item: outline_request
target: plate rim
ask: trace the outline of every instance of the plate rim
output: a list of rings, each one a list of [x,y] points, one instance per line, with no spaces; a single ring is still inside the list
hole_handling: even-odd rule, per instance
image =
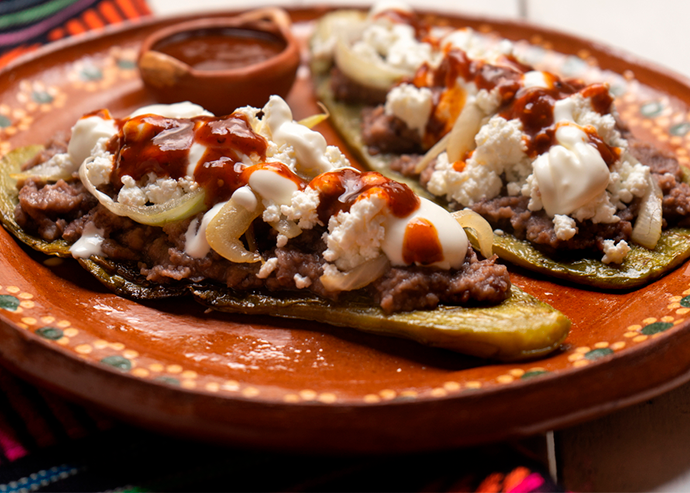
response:
[[[230,402],[251,408],[264,407],[266,411],[274,411],[278,408],[311,415],[314,409],[327,410],[326,414],[358,413],[368,419],[392,408],[399,409],[421,408],[425,412],[437,412],[437,406],[480,401],[493,401],[514,393],[535,394],[554,385],[555,381],[571,380],[575,383],[586,380],[590,374],[597,374],[603,365],[610,368],[613,361],[620,367],[645,359],[660,346],[673,355],[674,340],[690,338],[690,320],[685,321],[652,342],[627,348],[622,352],[598,360],[585,367],[565,369],[561,372],[512,383],[508,386],[484,388],[468,393],[463,392],[439,397],[423,396],[413,401],[347,402],[326,403],[301,401],[293,403],[242,397],[232,398],[217,395],[201,389],[172,388],[167,384],[149,379],[145,379],[79,358],[68,351],[44,340],[34,333],[20,328],[0,311],[0,341],[5,342],[15,337],[14,346],[20,348],[20,355],[35,352],[57,356],[63,365],[88,368],[98,374],[98,379],[115,381],[126,386],[133,381],[139,385],[152,386],[158,394],[178,393],[186,400],[194,398],[203,401],[200,405],[216,405],[218,401]],[[413,450],[452,447],[529,435],[581,422],[657,396],[690,380],[690,361],[662,384],[647,385],[645,389],[619,396],[614,402],[591,403],[588,407],[554,417],[547,421],[517,423],[510,429],[481,437],[459,437],[419,446],[419,438],[410,440],[401,447]],[[641,60],[622,50],[566,33],[527,22],[453,13],[454,19],[471,19],[475,22],[485,22],[495,26],[513,26],[571,40],[591,46],[610,57],[624,59],[645,73],[649,72],[673,81],[686,90],[683,99],[676,92],[668,93],[690,105],[690,79],[651,62]],[[12,62],[0,72],[1,78],[21,67],[45,58],[56,52],[84,45],[91,41],[134,31],[186,20],[191,16],[153,17],[108,27],[101,31],[59,41],[41,48]],[[176,430],[121,408],[115,409],[97,400],[89,399],[84,393],[59,387],[53,382],[43,379],[15,357],[9,356],[4,344],[0,348],[1,362],[31,380],[76,400],[93,404],[126,419],[170,432]],[[310,444],[306,441],[296,441],[291,444],[285,438],[271,443],[254,438],[248,439],[226,435],[220,440],[272,448],[305,450],[325,452],[337,452],[391,451],[385,443],[367,442],[358,447],[356,443],[334,448],[324,440]],[[217,437],[206,433],[196,434],[192,426],[177,431],[212,441]],[[291,12],[315,12],[314,6],[287,10]],[[193,15],[194,18],[209,16],[208,12]],[[4,231],[11,243],[16,241],[8,232]],[[646,79],[641,81],[647,86],[656,87]],[[401,444],[396,442],[394,450],[400,450]],[[225,16],[237,11],[222,11]],[[685,262],[677,270],[684,269]]]

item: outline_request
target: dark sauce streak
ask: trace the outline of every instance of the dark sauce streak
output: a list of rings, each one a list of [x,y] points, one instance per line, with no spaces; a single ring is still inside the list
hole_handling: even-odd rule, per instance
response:
[[[579,92],[586,98],[591,98],[593,108],[602,115],[609,112],[613,100],[605,84],[595,84],[583,88],[580,81],[564,81],[556,79],[553,75],[552,88],[533,87],[521,89],[513,100],[502,108],[499,115],[507,120],[518,119],[522,122],[523,131],[526,135],[527,155],[533,158],[548,151],[550,147],[556,143],[556,133],[557,127],[554,123],[554,107],[556,102]],[[588,138],[588,142],[597,149],[608,166],[616,162],[620,156],[620,150],[607,145],[596,133],[593,129],[584,128]]]
[[[523,88],[522,81],[524,74],[534,69],[520,62],[512,55],[501,55],[496,65],[480,60],[471,60],[463,50],[453,47],[448,50],[439,66],[434,69],[425,63],[417,71],[410,82],[417,87],[430,87],[433,95],[433,109],[426,127],[425,143],[436,143],[450,128],[444,118],[439,118],[436,110],[443,101],[445,91],[457,91],[451,96],[458,100],[452,102],[454,107],[464,107],[464,94],[455,90],[458,78],[474,83],[479,90],[491,91],[498,88],[502,103],[499,115],[507,120],[518,119],[523,123],[523,130],[526,135],[527,155],[533,158],[547,151],[556,142],[553,110],[556,102],[579,92],[586,98],[590,98],[594,110],[603,115],[610,112],[613,101],[606,84],[597,83],[587,86],[580,79],[563,80],[555,75],[544,72],[549,88],[535,87]],[[620,157],[620,150],[608,146],[595,132],[587,131],[588,140],[599,152],[609,167]]]
[[[376,194],[385,198],[389,209],[394,216],[402,218],[406,217],[419,207],[420,200],[407,185],[393,181],[375,172],[367,172],[363,173],[350,169],[344,169],[325,173],[312,180],[309,186],[319,191],[319,204],[317,212],[320,221],[324,224],[328,224],[328,219],[342,211],[347,212],[356,201]]]
[[[158,176],[178,179],[186,175],[190,150],[194,142],[208,147],[194,170],[194,178],[206,191],[208,205],[228,199],[236,189],[245,184],[242,180],[243,165],[239,153],[248,155],[257,154],[264,160],[267,144],[263,137],[255,133],[243,115],[233,114],[226,117],[213,117],[201,116],[189,119],[175,119],[152,115],[144,115],[118,122],[121,128],[120,134],[109,143],[109,150],[116,155],[115,164],[110,181],[117,187],[122,187],[122,177],[128,175],[138,181],[151,171]]]
[[[436,110],[441,103],[443,90],[455,90],[456,96],[463,100],[453,101],[451,107],[460,108],[464,106],[464,91],[456,91],[457,78],[461,77],[467,82],[474,82],[478,89],[485,89],[489,91],[498,88],[501,99],[504,103],[513,99],[521,86],[522,74],[532,69],[520,63],[513,56],[501,56],[500,65],[491,65],[482,60],[471,60],[464,51],[454,47],[448,50],[439,66],[434,69],[425,63],[417,71],[410,82],[418,87],[430,87],[434,93],[433,108],[426,130],[429,142],[436,142],[451,128],[443,118],[439,118]]]

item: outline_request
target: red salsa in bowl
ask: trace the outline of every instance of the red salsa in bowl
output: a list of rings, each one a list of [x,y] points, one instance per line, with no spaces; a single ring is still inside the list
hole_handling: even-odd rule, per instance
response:
[[[216,114],[226,114],[241,106],[262,106],[273,93],[285,97],[293,84],[300,61],[298,44],[291,31],[291,23],[287,12],[277,8],[266,8],[252,11],[233,17],[205,18],[174,25],[155,32],[143,42],[138,63],[142,79],[153,98],[162,103],[172,103],[187,100],[200,105]]]

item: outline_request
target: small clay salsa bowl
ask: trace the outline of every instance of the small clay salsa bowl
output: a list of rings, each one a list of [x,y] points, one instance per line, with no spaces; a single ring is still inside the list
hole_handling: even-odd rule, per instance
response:
[[[158,102],[167,103],[189,101],[199,104],[217,115],[229,114],[237,108],[248,105],[262,107],[271,95],[276,94],[285,97],[293,84],[300,61],[298,43],[291,31],[291,20],[284,10],[276,8],[263,8],[232,17],[205,18],[182,23],[158,30],[144,40],[141,48],[138,64],[142,79],[152,95]]]

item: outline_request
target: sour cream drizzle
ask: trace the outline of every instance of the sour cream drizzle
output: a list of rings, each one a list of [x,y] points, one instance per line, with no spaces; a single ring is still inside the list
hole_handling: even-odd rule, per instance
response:
[[[290,205],[294,195],[310,187],[318,192],[319,201],[316,212],[322,225],[328,226],[330,217],[349,210],[353,203],[375,196],[386,201],[384,226],[386,231],[381,248],[394,265],[423,265],[446,269],[459,267],[464,260],[467,249],[467,238],[461,226],[442,208],[426,200],[420,200],[407,186],[388,179],[377,173],[363,173],[351,168],[335,168],[329,157],[328,145],[322,135],[292,120],[291,110],[282,99],[273,96],[263,110],[263,118],[252,123],[246,113],[236,113],[223,117],[208,116],[198,109],[185,106],[171,109],[161,105],[142,109],[121,120],[113,120],[106,111],[91,115],[79,121],[74,129],[81,129],[75,146],[89,147],[104,137],[110,138],[108,149],[114,160],[110,181],[117,189],[124,175],[139,180],[152,173],[156,176],[175,179],[192,177],[206,192],[208,210],[201,219],[193,219],[185,235],[185,253],[200,259],[209,253],[211,247],[206,239],[207,227],[229,198],[250,211],[267,204]],[[82,239],[74,247],[74,254],[84,256],[98,252],[100,233],[89,224]],[[290,165],[267,158],[268,145],[291,149],[296,159]],[[181,117],[166,116],[172,114],[190,115]]]
[[[93,255],[103,255],[101,247],[103,240],[103,230],[97,228],[93,222],[90,222],[85,225],[81,238],[70,247],[70,252],[74,258],[87,258]]]

